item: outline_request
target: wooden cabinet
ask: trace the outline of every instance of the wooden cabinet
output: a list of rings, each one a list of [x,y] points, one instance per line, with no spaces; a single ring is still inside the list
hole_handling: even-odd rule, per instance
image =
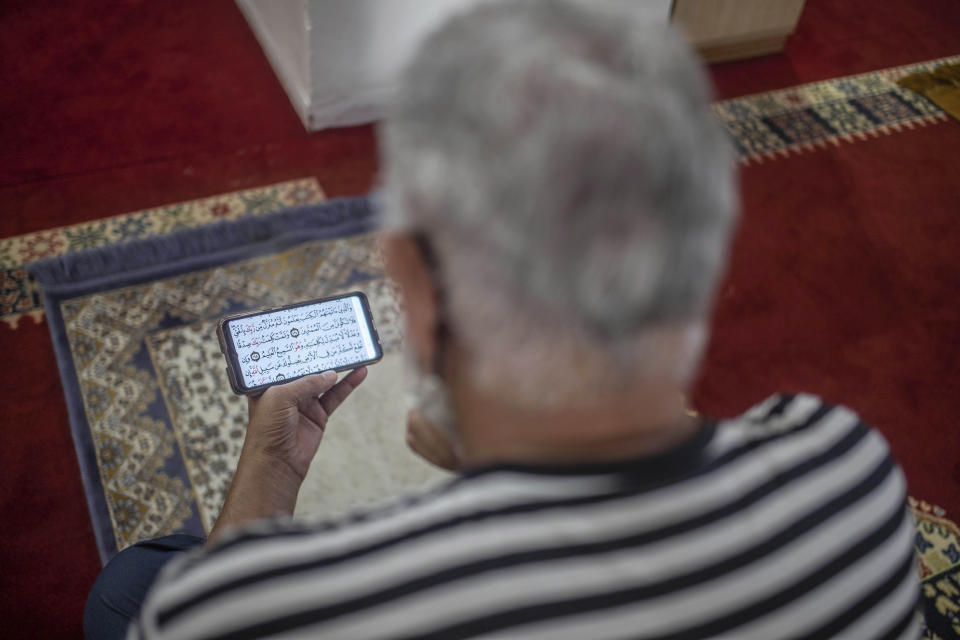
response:
[[[801,14],[805,0],[675,0],[673,10],[673,20],[687,35],[707,62],[716,62],[745,58],[778,52],[783,49],[786,39],[794,30]]]

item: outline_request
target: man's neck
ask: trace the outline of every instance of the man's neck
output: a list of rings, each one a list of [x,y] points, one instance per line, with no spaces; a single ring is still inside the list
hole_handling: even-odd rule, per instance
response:
[[[613,394],[597,394],[590,400],[582,400],[565,407],[535,408],[518,406],[461,385],[451,391],[458,418],[457,425],[461,440],[463,460],[466,467],[475,467],[498,463],[547,464],[552,463],[591,463],[622,460],[663,453],[683,443],[697,432],[699,422],[687,414],[683,405],[681,388],[665,380],[647,380],[641,385]]]

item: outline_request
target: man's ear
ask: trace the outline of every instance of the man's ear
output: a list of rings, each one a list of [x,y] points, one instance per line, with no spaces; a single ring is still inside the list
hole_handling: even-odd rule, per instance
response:
[[[417,361],[423,371],[432,371],[436,342],[438,315],[437,288],[419,247],[409,235],[389,232],[381,235],[381,240],[388,274],[400,287],[406,319],[406,339],[410,341]]]

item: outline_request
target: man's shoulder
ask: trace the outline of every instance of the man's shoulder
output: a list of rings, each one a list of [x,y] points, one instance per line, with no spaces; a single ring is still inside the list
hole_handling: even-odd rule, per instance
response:
[[[803,392],[779,393],[773,394],[751,407],[735,419],[754,425],[763,426],[772,430],[781,431],[808,425],[831,413],[859,418],[857,413],[850,407],[826,400],[815,394]]]
[[[847,489],[890,476],[902,476],[902,471],[893,456],[887,441],[877,429],[865,423],[857,412],[846,406],[830,402],[810,393],[785,393],[771,396],[739,416],[717,421],[715,434],[709,446],[705,475],[717,478],[736,478],[738,484],[748,478],[757,483],[767,483],[767,488],[796,486],[806,483],[816,484],[818,493],[825,495],[833,490]]]
[[[811,393],[779,393],[770,396],[738,416],[728,419],[717,421],[719,429],[738,434],[741,441],[757,443],[782,439],[796,439],[805,433],[818,434],[821,439],[870,434],[880,439],[885,447],[886,442],[877,430],[864,422],[859,414],[848,406],[831,402]]]

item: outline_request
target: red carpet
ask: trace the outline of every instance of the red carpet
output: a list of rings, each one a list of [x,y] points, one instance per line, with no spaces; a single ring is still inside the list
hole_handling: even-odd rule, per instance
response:
[[[960,445],[954,423],[960,402],[953,390],[960,362],[957,257],[960,251],[956,206],[960,126],[952,122],[748,167],[743,174],[745,213],[731,269],[717,309],[715,335],[694,400],[706,413],[731,413],[774,390],[806,389],[853,406],[885,433],[907,470],[911,493],[960,514]],[[330,197],[367,191],[377,168],[372,127],[306,135],[248,28],[231,0],[102,3],[87,1],[51,3],[7,2],[0,5],[0,59],[6,86],[0,98],[0,147],[7,151],[0,159],[0,236],[11,235],[314,174]],[[5,474],[0,496],[8,536],[3,547],[0,613],[6,637],[77,637],[84,597],[99,567],[46,326],[25,319],[15,331],[0,325],[0,346],[8,356],[0,375],[5,391],[6,434],[0,457]],[[785,54],[714,67],[719,94],[725,98],[960,53],[960,4],[951,0],[899,0],[892,2],[811,0]]]
[[[960,246],[956,198],[960,168],[960,124],[951,122],[748,167],[742,174],[744,211],[728,277],[720,290],[711,345],[694,398],[695,405],[708,414],[727,415],[776,390],[807,390],[858,409],[864,420],[882,430],[905,468],[911,495],[942,505],[955,518],[960,512],[960,434],[955,425],[960,406],[955,382],[960,378],[960,269],[956,269]]]
[[[53,3],[5,2],[0,5],[0,50],[6,87],[0,98],[0,110],[7,125],[0,132],[0,141],[7,152],[0,161],[0,199],[7,214],[0,219],[0,237],[296,178],[316,174],[329,196],[350,195],[367,191],[377,167],[371,126],[307,136],[243,17],[231,0],[108,3],[79,0]]]

